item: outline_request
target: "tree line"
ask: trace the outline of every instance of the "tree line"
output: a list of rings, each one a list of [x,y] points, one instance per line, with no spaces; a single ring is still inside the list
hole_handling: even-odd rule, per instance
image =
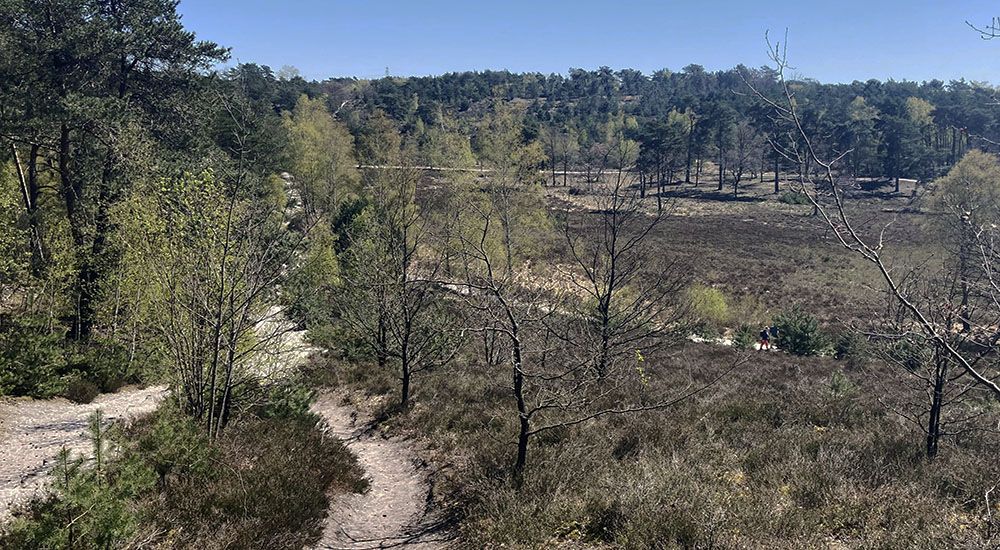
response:
[[[710,176],[715,184],[721,180],[737,189],[741,181],[768,172],[798,173],[817,169],[807,158],[799,167],[776,151],[792,140],[766,109],[762,109],[747,91],[747,81],[762,91],[778,92],[779,78],[774,69],[742,67],[711,72],[696,64],[677,72],[664,69],[650,75],[631,69],[571,69],[567,75],[494,71],[450,73],[439,76],[366,80],[339,78],[310,83],[300,77],[279,79],[269,68],[250,65],[241,69],[259,79],[258,89],[270,91],[275,108],[287,108],[292,89],[314,97],[325,95],[330,110],[339,112],[352,127],[369,112],[382,111],[402,126],[404,138],[422,151],[426,163],[440,166],[443,136],[457,134],[475,139],[475,126],[494,98],[518,103],[526,108],[525,136],[543,142],[550,171],[585,170],[588,180],[601,176],[614,135],[623,129],[644,148],[637,168],[652,181],[699,183]],[[830,153],[850,151],[840,169],[851,176],[881,179],[911,178],[925,180],[944,174],[970,148],[994,150],[999,119],[989,104],[995,92],[991,85],[961,80],[916,82],[871,80],[831,85],[801,78],[791,81],[807,133],[824,136],[823,145]],[[704,173],[709,161],[715,174]]]

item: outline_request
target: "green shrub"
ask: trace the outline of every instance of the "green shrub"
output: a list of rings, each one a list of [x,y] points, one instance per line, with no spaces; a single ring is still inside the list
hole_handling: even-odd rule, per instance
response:
[[[53,494],[32,502],[26,514],[20,516],[9,526],[0,539],[0,548],[56,548],[97,549],[126,547],[140,529],[140,513],[133,501],[156,486],[152,470],[132,458],[108,464],[106,457],[108,435],[102,425],[99,412],[91,417],[91,436],[94,447],[93,457],[101,456],[101,460],[87,460],[82,456],[74,457],[64,448],[58,455],[51,475]]]
[[[690,287],[686,290],[686,301],[688,309],[688,314],[697,331],[703,335],[717,335],[730,319],[730,311],[725,295],[721,290],[698,284]]]
[[[909,339],[902,339],[891,343],[888,347],[886,354],[890,360],[894,361],[909,371],[916,371],[931,360],[931,351],[927,346]]]
[[[733,346],[739,349],[754,349],[758,341],[757,339],[758,333],[752,326],[743,324],[745,325],[740,325],[733,335]]]
[[[64,378],[63,388],[59,395],[76,403],[83,404],[92,402],[100,393],[100,389],[97,384],[90,380],[85,378],[77,372]]]
[[[285,419],[246,419],[230,427],[215,444],[218,454],[208,475],[179,476],[162,493],[162,501],[151,503],[154,522],[164,533],[183,526],[171,542],[174,548],[252,548],[299,549],[316,540],[329,503],[329,492],[362,492],[368,489],[362,471],[340,440],[322,436],[313,417],[299,416]]]
[[[795,355],[806,356],[820,355],[830,346],[826,336],[820,329],[818,319],[798,309],[795,309],[778,315],[774,320],[774,324],[779,328],[779,346]]]
[[[270,390],[267,402],[262,408],[260,415],[264,418],[289,418],[308,415],[311,404],[315,401],[316,394],[312,388],[302,382],[289,382],[281,384]]]
[[[58,394],[63,388],[63,382],[59,376],[65,367],[63,344],[64,338],[48,330],[43,321],[28,318],[18,321],[0,331],[0,395],[29,396],[43,398],[51,397]]]
[[[142,538],[142,545],[157,548],[253,548],[298,549],[316,542],[331,492],[364,492],[368,487],[361,468],[339,440],[323,436],[311,415],[296,415],[279,419],[260,419],[247,414],[210,442],[201,425],[180,412],[176,406],[168,402],[155,413],[139,419],[124,430],[105,435],[92,420],[92,439],[102,450],[102,460],[87,460],[62,453],[52,476],[53,495],[34,501],[0,537],[0,548],[64,548],[95,549],[133,547]],[[114,448],[119,450],[109,461],[108,451]]]
[[[870,348],[867,338],[853,331],[842,333],[838,339],[835,348],[835,358],[846,361],[849,367],[855,368],[864,366],[867,362],[869,358]]]
[[[780,195],[779,201],[785,204],[796,205],[803,205],[810,204],[808,197],[803,193],[799,191],[789,191]]]
[[[129,362],[129,355],[127,350],[121,346],[110,342],[98,341],[85,346],[74,349],[70,355],[66,369],[70,374],[91,382],[102,392],[107,393],[116,391],[129,382],[139,382],[139,376],[129,376],[127,370]]]

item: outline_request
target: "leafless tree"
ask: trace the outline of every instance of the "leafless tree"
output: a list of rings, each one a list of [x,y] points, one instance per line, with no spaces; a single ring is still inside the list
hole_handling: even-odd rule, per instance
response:
[[[643,207],[643,201],[631,175],[631,165],[625,164],[637,157],[637,144],[620,137],[615,142],[617,165],[613,181],[596,195],[598,226],[592,233],[588,226],[574,227],[567,222],[565,232],[568,248],[574,260],[573,268],[566,273],[573,286],[583,298],[578,316],[587,320],[585,346],[595,353],[594,366],[599,377],[604,377],[615,367],[614,363],[638,350],[656,346],[679,331],[680,312],[675,299],[684,283],[671,262],[662,261],[656,252],[650,238],[666,214],[662,208],[650,215]]]
[[[873,265],[879,273],[893,308],[879,322],[876,332],[884,339],[900,341],[918,341],[923,348],[928,349],[931,358],[921,363],[925,373],[921,377],[930,393],[925,428],[929,438],[927,448],[929,457],[936,453],[938,436],[946,432],[941,424],[945,385],[957,381],[968,386],[959,393],[1000,398],[1000,387],[997,383],[997,344],[1000,340],[1000,281],[996,277],[996,270],[1000,263],[1000,249],[996,249],[997,229],[993,224],[983,224],[970,233],[973,237],[979,283],[975,308],[977,314],[970,319],[970,293],[960,290],[970,282],[967,263],[964,274],[952,272],[952,277],[942,283],[940,270],[917,266],[895,266],[890,259],[889,224],[874,234],[857,224],[846,206],[851,184],[838,176],[838,164],[850,154],[850,150],[830,153],[830,158],[823,158],[818,145],[804,129],[792,89],[784,78],[789,67],[785,45],[768,43],[770,56],[776,66],[781,92],[781,97],[770,97],[745,80],[758,99],[770,108],[789,136],[789,144],[778,151],[793,163],[803,166],[807,158],[817,167],[818,177],[806,172],[798,190],[808,198],[818,216],[826,223],[837,243]]]
[[[744,120],[738,123],[734,129],[732,146],[726,152],[727,160],[725,164],[733,179],[733,196],[738,198],[739,186],[746,174],[750,171],[755,160],[760,154],[762,147],[762,140],[749,122]]]
[[[674,288],[673,281],[656,280],[656,271],[645,272],[640,268],[647,237],[657,222],[639,209],[639,199],[625,183],[625,166],[619,166],[617,182],[603,199],[606,208],[597,214],[606,222],[595,242],[588,244],[569,236],[583,273],[576,273],[568,286],[534,271],[530,265],[517,260],[517,243],[510,240],[504,224],[518,219],[514,205],[524,204],[519,195],[528,191],[515,180],[494,180],[484,192],[486,196],[470,205],[476,225],[463,239],[465,278],[459,283],[460,295],[470,313],[470,330],[494,336],[497,358],[506,357],[517,422],[516,452],[513,467],[515,481],[522,479],[531,439],[540,434],[583,424],[603,416],[664,409],[705,390],[732,369],[705,384],[692,383],[668,396],[648,394],[641,349],[672,333],[669,292]],[[591,296],[597,299],[597,307],[583,308]]]
[[[371,203],[365,224],[350,233],[351,244],[345,258],[344,288],[340,302],[342,316],[357,337],[363,340],[376,357],[380,368],[385,369],[390,361],[398,361],[400,376],[400,404],[405,407],[410,401],[412,377],[420,372],[446,364],[457,350],[457,340],[435,295],[442,261],[419,253],[430,251],[426,244],[426,225],[415,204],[415,187],[420,175],[416,169],[403,168],[398,170],[377,170],[369,177],[370,187],[367,191]]]

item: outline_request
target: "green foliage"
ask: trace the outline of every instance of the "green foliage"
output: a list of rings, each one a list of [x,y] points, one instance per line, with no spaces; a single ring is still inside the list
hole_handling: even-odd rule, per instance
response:
[[[69,357],[67,370],[78,373],[94,383],[101,392],[115,392],[123,385],[132,382],[141,382],[142,378],[138,372],[129,373],[127,370],[129,362],[129,353],[127,349],[110,341],[96,341],[74,348]]]
[[[932,232],[950,255],[960,256],[964,253],[966,262],[976,266],[976,261],[967,259],[971,253],[967,251],[977,232],[984,227],[990,227],[1000,221],[1000,216],[995,207],[1000,199],[1000,162],[995,155],[972,149],[945,176],[936,180],[927,200],[929,209],[935,214],[928,219]],[[971,277],[968,272],[962,276]]]
[[[697,284],[686,289],[687,312],[692,322],[699,332],[709,335],[718,334],[730,319],[730,309],[725,294],[719,289]]]
[[[796,205],[803,205],[810,204],[809,198],[802,192],[798,191],[790,191],[780,194],[779,201],[785,204]]]
[[[64,448],[58,456],[52,475],[54,495],[32,503],[27,515],[15,520],[0,540],[0,546],[15,548],[65,548],[96,549],[125,547],[140,529],[141,519],[132,501],[155,487],[155,478],[151,470],[139,462],[126,460],[108,467],[103,454],[106,450],[107,435],[98,412],[90,418],[91,437],[94,444],[93,461],[85,461],[84,456],[74,457]]]
[[[825,352],[829,346],[829,341],[827,337],[821,330],[817,319],[799,309],[795,309],[781,313],[775,317],[774,324],[779,330],[779,346],[791,353],[796,355],[807,356],[819,355]]]
[[[855,368],[864,366],[869,360],[871,349],[867,338],[857,332],[850,331],[842,333],[836,342],[835,351],[835,358],[847,361],[849,367]]]
[[[831,376],[829,388],[831,395],[835,397],[842,397],[854,394],[857,390],[856,386],[841,370],[835,370]]]
[[[354,153],[354,139],[343,123],[335,119],[326,108],[325,98],[321,97],[314,99],[302,94],[291,112],[283,113],[283,124],[289,135],[289,149],[291,160],[291,170],[295,179],[295,187],[299,192],[304,210],[309,214],[334,212],[338,203],[350,195],[356,193],[359,180]]]
[[[758,330],[754,328],[754,326],[743,324],[738,327],[734,332],[733,337],[733,346],[739,349],[754,349],[758,342]]]
[[[88,403],[100,393],[117,391],[125,382],[139,382],[143,379],[139,372],[127,373],[126,368],[129,362],[127,350],[109,341],[95,341],[77,345],[51,330],[46,320],[33,317],[23,317],[17,320],[10,320],[0,330],[0,395],[28,396],[42,398],[61,395],[75,402]]]
[[[63,378],[63,387],[60,393],[62,396],[76,403],[83,404],[90,403],[101,393],[100,388],[95,382],[84,377],[79,373],[73,373]]]
[[[260,416],[264,418],[270,418],[283,419],[310,416],[310,408],[316,397],[316,391],[304,381],[290,381],[279,384],[270,390],[266,403],[261,411]]]
[[[302,322],[307,329],[330,322],[333,299],[333,292],[338,282],[340,267],[335,251],[336,241],[327,226],[319,225],[311,230],[304,255],[283,286],[282,298],[287,305],[289,317]]]
[[[367,487],[360,468],[338,440],[326,437],[318,430],[314,417],[300,415],[281,419],[247,419],[227,430],[213,448],[215,453],[209,472],[174,476],[158,500],[149,502],[152,522],[162,533],[168,533],[173,546],[183,548],[255,548],[300,549],[318,536],[318,525],[328,506],[327,492],[365,491]]]
[[[21,396],[50,397],[59,393],[64,388],[60,376],[66,365],[63,346],[63,338],[49,330],[44,320],[30,317],[12,321],[0,331],[0,394]]]
[[[303,391],[291,387],[283,399],[285,415],[270,419],[248,418],[211,443],[201,428],[169,402],[122,431],[107,429],[99,412],[91,417],[92,461],[61,452],[52,475],[54,495],[33,502],[0,537],[0,548],[50,548],[99,549],[132,547],[138,543],[169,548],[259,548],[298,549],[316,540],[319,522],[328,508],[328,492],[362,492],[368,489],[361,469],[339,440],[326,437],[317,429],[314,416],[301,413]]]
[[[129,444],[126,448],[127,456],[140,460],[154,472],[159,486],[164,489],[174,482],[184,479],[208,479],[213,475],[214,465],[218,458],[218,450],[212,446],[203,429],[180,411],[175,404],[168,402],[153,414],[136,421],[126,434]]]

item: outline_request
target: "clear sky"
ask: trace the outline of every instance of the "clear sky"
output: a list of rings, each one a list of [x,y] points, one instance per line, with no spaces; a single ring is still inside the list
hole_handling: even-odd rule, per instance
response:
[[[730,68],[740,63],[757,67],[767,62],[763,37],[768,29],[775,38],[789,31],[789,56],[799,75],[830,82],[885,78],[918,80],[962,78],[1000,83],[1000,40],[984,41],[964,24],[967,19],[981,25],[1000,15],[1000,1],[965,0],[417,0],[181,0],[180,7],[185,25],[201,37],[232,48],[234,62],[256,62],[277,69],[284,65],[296,66],[307,79],[336,76],[379,77],[388,70],[394,76],[433,75],[451,71],[497,69],[565,73],[572,67],[591,69],[604,65],[617,69],[631,66],[648,74],[662,68],[677,70],[692,62],[711,70]]]

